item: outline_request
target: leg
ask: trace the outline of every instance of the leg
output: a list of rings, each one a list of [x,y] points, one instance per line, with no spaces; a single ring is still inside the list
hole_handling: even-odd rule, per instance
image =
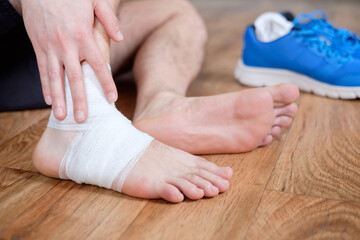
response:
[[[204,196],[212,197],[228,189],[232,171],[230,168],[221,168],[199,157],[193,156],[187,153],[168,146],[154,140],[149,146],[127,176],[121,191],[132,196],[144,198],[163,198],[172,202],[179,202],[184,199],[184,195],[192,199],[198,199]],[[33,161],[36,168],[42,173],[48,176],[55,177],[59,177],[60,166],[73,141],[80,144],[87,141],[86,134],[79,135],[78,131],[70,130],[59,130],[52,128],[47,128],[40,140],[34,152]],[[97,22],[95,25],[94,34],[97,41],[104,54],[104,58],[109,60],[109,42],[107,37],[101,26]],[[106,99],[99,98],[100,94],[94,102],[94,95],[89,94],[88,101],[95,105]],[[89,111],[89,119],[92,118],[91,114],[98,114],[93,112]],[[64,124],[62,120],[57,124]],[[116,134],[121,135],[121,130]],[[86,86],[90,89],[90,84]],[[102,93],[99,89],[98,93]],[[103,152],[107,152],[105,148]],[[104,106],[107,107],[105,102]],[[135,129],[131,124],[130,126]]]
[[[169,4],[163,0],[135,1],[120,10],[121,28],[125,36],[125,45],[112,44],[112,64],[114,69],[118,69],[126,64],[133,54],[137,51],[134,63],[134,74],[138,89],[137,103],[134,119],[134,124],[137,128],[170,145],[189,152],[199,154],[244,152],[270,143],[274,137],[280,134],[281,127],[288,127],[291,122],[291,117],[295,115],[297,108],[293,102],[298,96],[298,89],[294,86],[288,85],[271,88],[255,89],[209,97],[185,98],[187,88],[200,69],[206,37],[206,32],[203,22],[192,6],[185,1],[173,1]],[[126,36],[134,36],[133,42],[126,42]],[[274,105],[283,105],[275,108]]]

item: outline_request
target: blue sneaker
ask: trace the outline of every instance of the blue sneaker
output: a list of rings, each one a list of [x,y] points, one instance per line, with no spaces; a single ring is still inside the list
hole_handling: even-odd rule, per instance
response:
[[[317,32],[319,37],[326,39],[331,39],[331,41],[334,45],[334,47],[342,51],[349,53],[354,57],[360,59],[360,40],[355,33],[350,31],[346,29],[339,28],[335,28],[328,20],[328,18],[325,12],[320,10],[312,12],[299,14],[295,19],[291,12],[284,13],[284,15],[287,19],[295,24],[304,28],[308,28],[312,29]]]
[[[324,38],[319,36],[319,31],[314,27],[310,27],[296,21],[290,22],[281,14],[277,13],[267,13],[262,15],[255,21],[254,26],[247,27],[244,37],[244,42],[243,59],[239,60],[238,65],[235,71],[235,76],[238,81],[246,85],[258,87],[263,86],[270,86],[282,83],[292,83],[298,86],[301,90],[314,93],[321,96],[327,96],[333,98],[351,99],[360,98],[360,59],[355,58],[351,52],[338,47],[335,38],[328,37]]]

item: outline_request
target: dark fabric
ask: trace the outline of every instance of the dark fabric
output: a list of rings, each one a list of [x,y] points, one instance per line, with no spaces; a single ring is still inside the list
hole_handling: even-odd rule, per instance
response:
[[[36,60],[36,56],[32,47],[30,40],[27,35],[24,24],[21,17],[9,2],[8,0],[0,0],[0,51],[1,55],[0,60],[0,111],[6,111],[32,109],[43,108],[48,107],[43,99],[40,78]]]

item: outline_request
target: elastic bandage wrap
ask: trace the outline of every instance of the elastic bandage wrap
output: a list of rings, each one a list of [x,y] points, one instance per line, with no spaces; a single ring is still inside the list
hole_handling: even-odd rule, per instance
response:
[[[86,121],[80,124],[75,121],[73,111],[73,104],[68,79],[65,72],[65,91],[66,97],[67,115],[64,120],[56,120],[52,110],[49,121],[48,127],[60,130],[77,132],[61,161],[59,172],[60,179],[70,179],[80,184],[84,183],[96,185],[121,192],[122,187],[127,176],[133,167],[142,156],[145,151],[152,141],[152,137],[136,129],[126,117],[117,110],[114,104],[108,103],[98,80],[94,72],[88,63],[83,63],[82,68],[85,84],[88,108],[88,115]]]

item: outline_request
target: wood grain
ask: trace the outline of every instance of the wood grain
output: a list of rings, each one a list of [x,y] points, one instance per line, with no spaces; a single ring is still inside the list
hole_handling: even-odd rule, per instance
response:
[[[7,141],[0,145],[0,166],[5,167],[16,169],[33,171],[37,171],[34,167],[32,163],[32,154],[35,147],[46,127],[48,121],[46,117],[11,139]]]
[[[31,163],[31,154],[47,123],[50,110],[41,110],[0,113],[0,239],[282,239],[356,239],[360,234],[360,164],[360,114],[360,100],[346,101],[326,99],[302,92],[299,102],[299,112],[290,129],[284,131],[270,146],[243,154],[204,156],[209,160],[223,166],[230,165],[235,169],[231,189],[218,197],[196,201],[187,200],[180,204],[171,204],[161,200],[144,200],[132,198],[119,193],[89,185],[79,185],[73,182],[47,178],[36,172]],[[233,75],[236,62],[241,55],[243,31],[261,12],[290,10],[296,13],[324,8],[335,25],[349,28],[360,34],[360,27],[357,16],[360,10],[360,2],[349,0],[308,0],[304,1],[286,0],[221,0],[193,0],[209,28],[209,37],[203,69],[188,91],[188,96],[202,96],[234,91],[246,88],[235,81]],[[119,98],[116,105],[129,119],[133,115],[136,97],[136,86],[129,75],[118,84]]]
[[[263,240],[270,239],[339,239],[358,239],[360,235],[360,203],[339,201],[311,197],[266,190],[255,215],[245,238],[243,239],[259,239]]]
[[[28,173],[24,173],[24,174],[20,179],[3,190],[0,199],[0,229],[4,228],[13,220],[20,214],[26,210],[36,201],[44,195],[60,181],[55,179],[48,178],[40,174],[36,173],[29,176]]]
[[[360,101],[351,101],[331,100],[315,96],[305,95],[301,99],[299,112],[295,120],[288,138],[293,140],[288,142],[284,146],[275,167],[274,171],[266,189],[270,189],[292,193],[301,194],[344,200],[360,201],[360,126],[359,122],[360,116]]]
[[[281,146],[280,141],[274,144],[269,148],[261,148],[250,154],[240,154],[212,156],[207,156],[207,159],[223,166],[228,165],[234,169],[234,175],[231,183],[232,185],[231,189],[225,193],[212,199],[206,199],[199,201],[187,201],[178,205],[167,204],[162,201],[150,201],[122,236],[122,239],[226,239],[241,238],[244,234],[255,211],[269,177],[276,158],[276,154]]]
[[[0,145],[23,131],[34,124],[35,124],[39,121],[48,117],[51,111],[47,109],[45,110],[20,111],[16,112],[8,112],[0,113]]]

